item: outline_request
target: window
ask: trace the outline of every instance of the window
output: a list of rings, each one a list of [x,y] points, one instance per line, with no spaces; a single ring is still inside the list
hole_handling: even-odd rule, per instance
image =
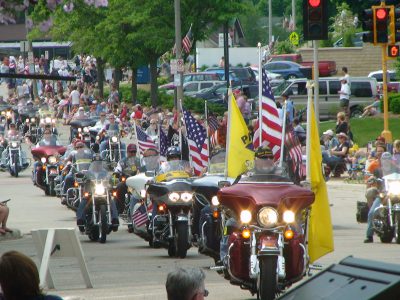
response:
[[[185,76],[184,77],[184,82],[183,80],[184,83],[192,81],[192,75],[187,75]]]
[[[205,83],[201,83],[200,86],[200,90],[203,89],[208,88],[213,86],[213,83],[209,82],[203,82]]]
[[[198,83],[191,83],[187,84],[184,88],[184,91],[187,92],[193,92],[198,90]]]
[[[289,91],[288,89],[289,94],[296,95],[307,95],[307,93],[306,82],[297,82],[299,83],[294,83],[291,87]]]
[[[329,81],[329,94],[331,95],[335,95],[339,93],[337,92],[341,89],[341,85],[340,81]]]
[[[351,95],[357,97],[372,97],[372,91],[370,82],[368,81],[357,82],[351,81]]]
[[[326,95],[327,93],[327,85],[326,81],[319,81],[319,95]]]

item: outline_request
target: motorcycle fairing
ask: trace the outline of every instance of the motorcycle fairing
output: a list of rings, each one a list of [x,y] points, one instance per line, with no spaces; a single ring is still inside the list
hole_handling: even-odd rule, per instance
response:
[[[33,157],[38,160],[39,160],[43,157],[47,157],[56,155],[57,154],[64,155],[65,151],[66,151],[66,147],[62,146],[39,146],[41,147],[32,148],[31,152]]]

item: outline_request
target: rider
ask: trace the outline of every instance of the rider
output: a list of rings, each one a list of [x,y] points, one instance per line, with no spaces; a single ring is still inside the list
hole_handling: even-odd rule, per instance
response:
[[[85,149],[85,145],[82,141],[78,140],[75,144],[75,151],[72,151],[68,157],[64,160],[64,164],[65,166],[68,162],[73,163],[85,162],[89,160],[91,160],[93,155],[91,150],[87,149]],[[66,176],[64,180],[63,195],[67,194],[68,189],[72,187],[74,183],[75,172],[74,168],[71,168],[69,173]],[[65,195],[62,199],[62,204],[67,204]]]
[[[87,205],[87,201],[86,197],[82,197],[82,198],[76,212],[77,221],[77,225],[80,231],[84,233],[85,227],[85,218]],[[111,218],[112,218],[111,222],[113,226],[113,231],[117,231],[119,226],[118,211],[115,202],[110,197],[110,202]],[[100,155],[96,153],[91,157],[93,157],[93,161],[101,161]],[[102,169],[98,171],[102,171],[107,172],[103,167]]]
[[[124,171],[128,173],[125,175],[133,176],[137,174],[138,170],[141,172],[145,171],[145,168],[141,166],[140,159],[136,157],[137,149],[136,144],[129,144],[127,148],[127,157],[120,160],[114,170],[114,173],[118,175],[118,177],[124,174]],[[122,214],[124,207],[124,199],[127,192],[127,187],[125,181],[120,181],[117,185],[116,190],[117,188],[117,194],[116,198],[117,202],[118,212]],[[130,169],[127,171],[125,170]]]
[[[116,120],[115,116],[111,114],[109,117],[109,124],[106,124],[102,130],[110,134],[108,135],[110,136],[106,136],[100,145],[100,154],[107,149],[107,144],[109,140],[111,134],[119,133],[119,125],[116,121]],[[121,157],[124,158],[125,156],[125,144],[120,141],[121,151]]]
[[[7,166],[9,157],[8,156],[8,149],[9,141],[12,140],[16,140],[20,139],[19,133],[16,127],[16,123],[10,123],[9,128],[6,135],[5,136],[6,141],[4,143],[4,149],[1,156],[1,160],[0,167],[2,168],[6,168]],[[25,169],[29,166],[29,163],[27,162],[26,153],[21,149],[22,168]]]

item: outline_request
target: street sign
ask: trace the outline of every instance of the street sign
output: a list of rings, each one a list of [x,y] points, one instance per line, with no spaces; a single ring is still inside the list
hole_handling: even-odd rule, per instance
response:
[[[175,87],[180,86],[181,84],[181,74],[175,74],[174,77],[174,83]]]
[[[223,33],[219,33],[218,46],[218,47],[223,48],[224,46],[224,35]],[[232,46],[232,39],[229,33],[228,36],[228,44],[231,48]]]
[[[182,59],[177,59],[177,72],[184,72],[184,60]]]
[[[177,68],[177,61],[176,59],[172,59],[171,58],[170,63],[171,74],[176,74],[178,73]]]
[[[289,37],[289,39],[292,44],[292,45],[296,46],[299,45],[299,34],[296,32],[292,32]]]

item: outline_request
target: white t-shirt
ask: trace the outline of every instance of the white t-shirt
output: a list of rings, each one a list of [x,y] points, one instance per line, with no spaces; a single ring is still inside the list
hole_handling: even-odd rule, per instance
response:
[[[80,100],[80,94],[77,90],[73,90],[70,94],[71,100],[71,104],[74,105],[79,105],[80,103],[79,98]]]
[[[340,95],[340,99],[349,99],[350,95],[350,88],[348,84],[346,83],[344,84],[341,85],[340,93],[341,91]]]

